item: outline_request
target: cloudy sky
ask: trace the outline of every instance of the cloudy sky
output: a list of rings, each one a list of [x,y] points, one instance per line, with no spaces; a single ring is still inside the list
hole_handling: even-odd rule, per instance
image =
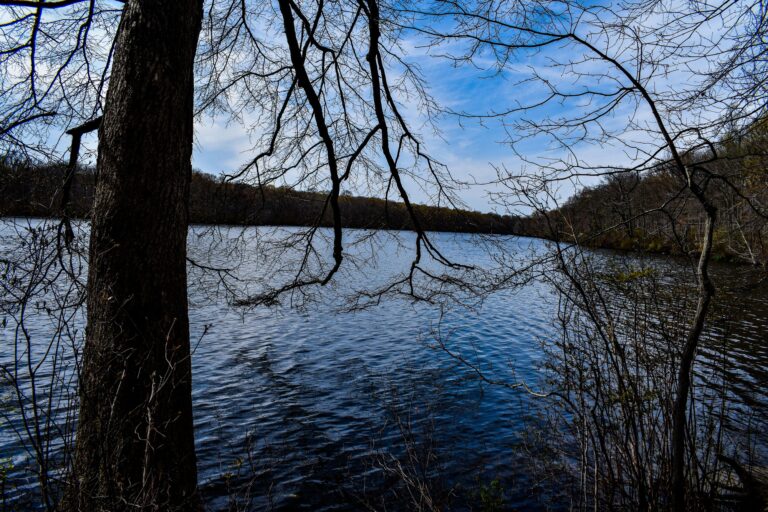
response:
[[[461,199],[471,210],[490,211],[496,209],[487,194],[497,188],[487,183],[496,179],[496,167],[504,165],[515,170],[522,165],[505,142],[508,138],[501,120],[480,121],[449,114],[439,117],[437,123],[438,133],[426,122],[417,105],[406,103],[401,105],[411,126],[420,136],[429,154],[448,166],[457,179],[469,183],[461,192]],[[441,106],[453,111],[481,114],[508,108],[522,102],[531,101],[539,95],[532,86],[517,83],[528,74],[517,71],[514,65],[501,74],[468,66],[456,67],[444,58],[429,55],[427,50],[414,40],[405,42],[404,46],[409,63],[417,65],[425,78],[432,96]],[[196,143],[193,159],[194,167],[208,173],[217,174],[232,172],[248,161],[253,146],[246,127],[238,123],[227,122],[225,118],[199,120],[196,126]],[[428,202],[428,198],[415,189],[412,198],[418,202]],[[522,70],[532,63],[522,58],[518,65]],[[530,151],[544,151],[545,147],[533,146]]]
[[[603,99],[580,95],[587,86],[596,89],[621,87],[623,79],[613,80],[617,74],[615,70],[607,72],[614,77],[603,81],[594,78],[605,71],[606,63],[584,60],[584,50],[562,44],[549,46],[538,52],[517,52],[499,73],[494,68],[492,58],[480,53],[472,65],[455,66],[440,54],[452,53],[451,43],[431,52],[417,36],[402,40],[404,59],[419,67],[431,94],[438,104],[448,110],[480,115],[538,103],[550,93],[544,83],[555,83],[574,96],[566,100],[549,102],[545,107],[513,117],[480,120],[447,114],[437,119],[437,132],[426,122],[417,104],[405,101],[401,105],[411,128],[420,135],[424,147],[429,154],[448,166],[454,176],[466,185],[459,192],[461,201],[472,210],[489,211],[497,208],[488,195],[501,190],[493,182],[500,168],[514,173],[536,171],[539,163],[569,158],[573,155],[593,166],[618,166],[628,164],[642,155],[642,150],[633,154],[631,149],[645,146],[653,150],[659,139],[653,132],[657,130],[647,107],[631,94],[607,115],[600,119],[600,128],[619,135],[606,141],[571,143],[541,137],[529,139],[516,145],[517,154],[510,148],[509,138],[520,135],[511,124],[524,118],[535,122],[545,118],[568,119],[594,108]],[[197,121],[193,167],[214,175],[234,173],[253,158],[254,137],[261,134],[248,131],[257,123],[229,121],[226,117],[214,118],[207,117]],[[686,62],[676,69],[665,64],[647,84],[655,93],[691,88],[691,74],[697,65],[708,66],[707,58]],[[633,50],[616,45],[593,33],[589,40],[617,56],[634,71]],[[698,35],[710,45],[728,23],[714,18]],[[663,25],[657,15],[650,13],[638,25],[651,40],[667,37],[652,33],[653,27]],[[94,164],[95,135],[88,135],[83,162]],[[570,195],[585,182],[563,182],[561,196]],[[68,140],[59,133],[51,143],[65,155]],[[412,187],[411,196],[415,202],[429,202],[429,196]],[[574,68],[552,67],[552,60],[581,62]],[[682,118],[674,121],[683,126],[706,126],[706,120],[697,119],[693,124]],[[542,80],[530,81],[532,70],[536,70]],[[271,37],[282,37],[272,26]],[[354,193],[365,194],[365,190],[350,190]],[[518,155],[524,155],[527,164]],[[397,70],[389,70],[390,76]]]
[[[657,151],[660,139],[650,110],[637,94],[629,94],[595,125],[590,125],[588,129],[610,134],[603,140],[592,140],[572,143],[543,136],[529,138],[514,147],[529,163],[524,162],[510,147],[509,139],[520,135],[512,125],[519,120],[572,119],[611,101],[612,97],[581,95],[587,89],[612,93],[626,84],[626,79],[604,62],[588,58],[589,50],[559,43],[534,52],[517,52],[500,73],[493,67],[495,61],[480,53],[472,65],[456,66],[440,55],[453,52],[451,46],[428,51],[422,41],[415,37],[402,42],[406,59],[420,69],[434,99],[447,110],[481,115],[539,103],[550,94],[544,83],[554,84],[573,97],[549,102],[545,106],[510,117],[479,120],[447,114],[437,120],[438,134],[425,120],[417,105],[405,102],[402,106],[411,127],[419,133],[428,153],[447,165],[455,177],[466,184],[460,192],[461,199],[469,208],[481,211],[499,211],[488,195],[501,190],[493,182],[500,167],[515,173],[535,171],[536,163],[577,159],[581,165],[609,167],[629,165]],[[231,173],[248,161],[253,146],[246,128],[240,124],[207,118],[197,123],[193,166],[211,174]],[[683,91],[693,86],[696,67],[711,65],[707,58],[676,63],[666,60],[661,68],[645,63],[639,72],[635,67],[636,48],[632,39],[622,41],[620,37],[609,40],[593,33],[589,40],[626,64],[631,71],[643,77],[649,90],[660,98],[668,91]],[[661,37],[661,48],[675,38],[675,34],[660,36],[651,30],[660,23],[659,15],[649,13],[641,24],[650,42]],[[577,181],[564,181],[559,192],[561,198],[570,195],[581,186],[595,184],[597,179],[581,178]],[[723,28],[723,22],[716,19],[701,29],[697,35],[710,42]],[[685,112],[677,119],[667,119],[671,126],[706,126],[706,119],[685,119]],[[428,203],[428,197],[417,190],[411,190],[412,200]],[[552,66],[554,61],[579,63],[569,67]],[[530,80],[534,68],[540,80]],[[653,56],[653,51],[643,47],[648,56]]]
[[[498,123],[485,123],[485,127],[474,121],[462,120],[455,116],[445,115],[438,120],[439,133],[435,133],[433,127],[425,125],[416,106],[405,105],[411,124],[421,136],[429,153],[448,166],[458,179],[470,181],[486,182],[496,176],[491,164],[498,164],[513,159],[510,150],[502,144],[506,134]],[[442,106],[460,110],[484,112],[489,103],[478,98],[495,99],[501,104],[508,88],[512,85],[509,80],[498,79],[482,81],[475,80],[473,75],[479,74],[466,69],[455,69],[444,61],[426,56],[412,56],[410,60],[418,62],[430,85],[432,94]],[[227,123],[225,119],[207,119],[198,122],[196,128],[196,144],[193,156],[193,166],[207,173],[216,174],[233,171],[245,163],[251,154],[253,145],[245,127],[238,123]],[[470,208],[483,211],[493,209],[487,198],[488,186],[472,186],[462,191],[462,199]],[[420,202],[427,199],[417,195],[413,198]]]
[[[484,115],[538,102],[549,93],[539,82],[529,81],[533,66],[548,79],[562,83],[570,90],[582,87],[574,77],[547,67],[553,54],[563,59],[563,46],[534,54],[522,55],[500,72],[468,66],[456,67],[446,59],[431,55],[415,41],[405,45],[409,62],[418,65],[436,102],[450,111]],[[426,123],[417,105],[405,103],[403,107],[412,128],[419,133],[428,153],[448,166],[457,179],[468,184],[460,191],[461,200],[471,209],[482,211],[500,211],[488,194],[500,190],[494,183],[499,167],[515,172],[531,168],[516,156],[508,142],[510,137],[517,135],[510,126],[515,118],[478,120],[450,114],[443,115],[437,120],[438,133]],[[205,118],[197,123],[193,166],[210,174],[233,173],[251,158],[253,145],[246,126],[224,119]],[[591,164],[606,165],[629,161],[628,156],[622,153],[622,148],[596,144],[582,144],[574,149]],[[523,152],[528,160],[543,160],[564,157],[565,150],[544,137],[516,145],[518,150]],[[541,109],[520,115],[536,118],[573,115],[583,107],[578,99],[567,102],[556,102]],[[616,113],[607,117],[604,122],[620,131],[626,126],[628,115],[643,121],[644,113],[634,110],[634,104],[628,104],[626,110],[617,109]],[[429,202],[429,198],[416,188],[410,193],[416,202]],[[579,183],[563,183],[562,195],[571,195]],[[491,62],[477,61],[492,68]]]

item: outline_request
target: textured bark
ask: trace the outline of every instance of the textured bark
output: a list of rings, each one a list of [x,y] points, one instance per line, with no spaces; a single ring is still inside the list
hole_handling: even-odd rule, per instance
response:
[[[66,509],[87,511],[146,510],[191,510],[198,507],[196,463],[192,418],[190,350],[187,305],[186,246],[193,126],[193,65],[202,16],[201,0],[129,0],[124,8],[98,146],[98,180],[92,222],[88,287],[88,322],[80,388],[80,411],[72,479],[65,505]]]

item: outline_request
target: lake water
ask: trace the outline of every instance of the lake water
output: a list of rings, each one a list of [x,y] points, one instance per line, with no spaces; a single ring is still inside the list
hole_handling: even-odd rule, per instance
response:
[[[421,477],[436,495],[453,495],[456,509],[498,479],[510,506],[534,509],[543,507],[539,499],[546,491],[528,480],[525,462],[528,455],[518,450],[521,432],[534,421],[543,400],[523,390],[484,384],[473,370],[434,346],[436,332],[491,379],[526,383],[534,390],[543,385],[541,344],[557,335],[557,296],[539,280],[492,295],[476,308],[455,308],[442,312],[435,306],[393,298],[361,311],[341,312],[350,291],[370,288],[411,265],[413,233],[382,233],[374,245],[367,241],[349,249],[360,258],[336,279],[337,287],[319,291],[299,308],[286,305],[248,309],[231,305],[231,297],[216,276],[190,268],[190,316],[193,345],[193,394],[200,487],[211,510],[223,509],[234,500],[251,509],[357,510],[364,506],[401,508],[404,500],[396,469]],[[739,295],[739,306],[732,309],[740,327],[719,334],[716,324],[709,331],[713,342],[702,349],[699,371],[706,378],[719,371],[727,372],[744,417],[766,426],[768,347],[768,298],[761,287]],[[197,261],[219,267],[237,263],[239,277],[268,279],[286,271],[259,265],[259,246],[278,235],[268,228],[195,228],[190,229],[190,256]],[[0,427],[0,458],[11,457],[15,467],[10,476],[27,485],[7,491],[15,500],[31,492],[30,476],[22,471],[26,455],[12,429],[19,425],[11,407]],[[448,258],[479,264],[490,262],[485,243],[476,235],[435,233],[431,237]],[[8,367],[21,354],[14,351],[15,324],[11,315],[5,315],[0,348],[0,363]],[[543,241],[509,237],[500,240],[506,249],[523,257],[545,251]],[[43,314],[32,313],[28,320],[33,339],[50,340],[50,325]],[[753,281],[748,270],[722,266],[715,271],[723,282]],[[4,225],[0,257],[9,258],[11,227]],[[726,351],[730,365],[715,367],[706,363],[716,356]],[[3,398],[8,402],[11,389],[4,383]],[[82,330],[82,314],[72,319]],[[229,281],[248,288],[254,283]]]

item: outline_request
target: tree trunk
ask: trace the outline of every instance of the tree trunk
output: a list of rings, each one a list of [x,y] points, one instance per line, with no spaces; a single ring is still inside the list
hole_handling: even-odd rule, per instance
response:
[[[193,64],[202,18],[202,0],[129,0],[124,7],[98,146],[98,180],[91,228],[87,312],[87,327],[80,387],[80,410],[72,480],[64,508],[83,511],[150,510],[192,510],[198,507],[196,462],[192,417],[190,349],[187,306],[186,249],[193,126]]]
[[[684,346],[678,371],[677,390],[673,408],[672,443],[672,505],[675,512],[684,512],[688,510],[686,493],[685,470],[687,419],[688,399],[691,386],[691,377],[695,356],[715,289],[707,271],[711,255],[714,229],[717,211],[696,188],[695,192],[707,214],[704,237],[697,270],[699,294],[697,309]]]

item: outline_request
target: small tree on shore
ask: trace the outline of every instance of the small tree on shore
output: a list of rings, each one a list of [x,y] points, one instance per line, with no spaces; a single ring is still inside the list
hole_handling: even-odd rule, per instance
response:
[[[525,97],[487,112],[452,112],[461,118],[502,123],[509,136],[507,141],[523,170],[518,172],[499,165],[497,184],[505,190],[494,195],[502,206],[529,212],[541,222],[537,233],[557,241],[553,256],[571,287],[585,297],[572,303],[588,308],[595,300],[585,292],[592,286],[590,274],[575,270],[582,258],[567,256],[607,231],[631,228],[638,219],[659,214],[691,263],[696,299],[678,346],[668,439],[668,496],[660,500],[679,512],[693,507],[697,499],[693,492],[698,475],[687,433],[693,365],[716,291],[709,271],[720,207],[719,189],[738,195],[752,215],[765,219],[767,211],[758,196],[745,196],[744,179],[735,177],[726,147],[753,129],[765,115],[765,8],[750,1],[715,5],[636,1],[609,6],[588,5],[577,2],[521,4],[504,0],[439,2],[416,10],[423,18],[413,28],[431,39],[432,45],[456,63],[478,66],[501,75],[511,73],[525,76],[515,85]],[[606,225],[590,211],[573,212],[586,232],[574,229],[562,203],[574,190],[607,179],[611,183],[629,182],[659,171],[671,176],[676,190],[651,207],[630,213],[630,205],[620,200],[618,207],[625,211],[615,225]],[[693,246],[688,236],[678,231],[681,204],[698,231]],[[612,339],[610,325],[593,308],[587,315],[606,341]],[[648,482],[641,478],[636,481],[639,509],[648,509]],[[525,151],[532,139],[548,148],[548,153],[538,159]],[[595,147],[616,156],[605,158],[584,156]],[[534,64],[525,70],[518,64],[527,58]],[[464,46],[441,47],[459,40]],[[588,199],[579,204],[591,206]]]

